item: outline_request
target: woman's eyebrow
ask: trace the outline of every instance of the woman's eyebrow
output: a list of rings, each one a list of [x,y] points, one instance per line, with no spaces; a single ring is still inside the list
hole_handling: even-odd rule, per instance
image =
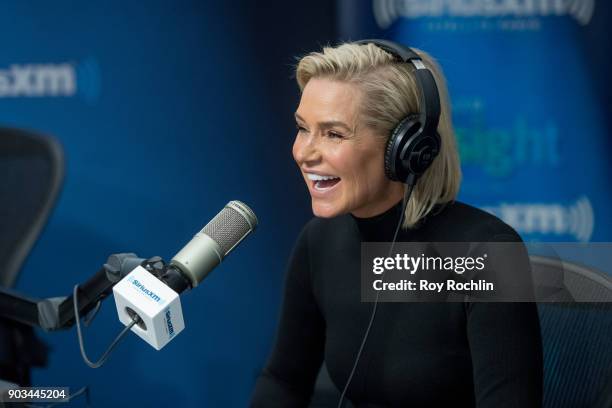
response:
[[[341,121],[337,120],[330,120],[328,121],[322,121],[317,123],[319,127],[324,128],[330,128],[335,126],[342,127],[349,131],[352,131],[351,127],[350,127],[345,123]],[[296,112],[295,114],[295,118],[303,122],[305,122],[303,118]]]
[[[341,127],[345,128],[348,131],[352,131],[352,130],[348,125],[341,121],[335,120],[330,120],[332,121],[327,121],[319,122],[318,125],[322,128]]]

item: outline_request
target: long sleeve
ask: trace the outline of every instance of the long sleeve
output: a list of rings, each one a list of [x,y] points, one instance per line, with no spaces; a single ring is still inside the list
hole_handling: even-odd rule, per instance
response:
[[[325,337],[325,323],[314,297],[310,280],[307,228],[305,228],[300,235],[291,256],[286,277],[281,315],[274,347],[267,363],[256,384],[250,407],[254,408],[265,407],[282,407],[287,408],[308,406],[319,369],[323,360]]]
[[[480,408],[531,408],[541,407],[542,403],[543,372],[542,351],[539,323],[536,304],[532,303],[475,303],[470,306],[468,317],[468,337],[472,356],[476,406]]]
[[[467,301],[436,303],[381,303],[354,377],[346,395],[355,405],[412,407],[453,406],[484,408],[540,408],[542,403],[542,346],[536,303],[488,303]],[[283,304],[274,347],[265,367],[255,386],[251,407],[308,407],[323,355],[332,381],[339,390],[346,384],[371,315],[372,305],[359,301],[361,282],[360,278],[361,246],[363,242],[380,241],[393,234],[401,208],[401,201],[392,209],[374,218],[360,219],[347,215],[329,219],[315,218],[304,229],[293,250],[286,275]],[[515,266],[515,261],[529,261],[520,244],[520,236],[510,227],[491,215],[461,203],[454,203],[428,218],[418,229],[401,231],[398,242],[517,242],[508,271],[502,267],[499,278],[514,284],[530,278],[528,268]],[[516,287],[511,284],[507,295],[514,295]],[[489,263],[500,257],[491,255]]]
[[[467,332],[472,358],[476,405],[479,408],[537,408],[542,406],[543,372],[543,361],[541,335],[537,307],[537,303],[491,303],[484,302],[467,304]],[[512,265],[522,265],[511,270],[513,280],[520,280],[523,287],[531,284],[527,253],[517,249],[516,258]],[[520,237],[513,231],[507,234],[496,234],[493,242],[521,242]]]

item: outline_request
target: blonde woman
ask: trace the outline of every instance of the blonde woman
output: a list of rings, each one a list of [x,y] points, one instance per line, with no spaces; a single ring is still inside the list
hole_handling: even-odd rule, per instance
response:
[[[360,302],[360,242],[392,241],[400,215],[404,219],[396,241],[438,242],[443,241],[522,241],[513,229],[493,216],[456,200],[461,176],[446,87],[441,70],[429,55],[422,51],[414,50],[435,78],[440,98],[438,131],[441,143],[439,154],[416,183],[405,209],[401,204],[407,186],[386,176],[384,160],[386,145],[392,131],[402,119],[421,110],[418,87],[413,67],[375,44],[346,43],[304,56],[297,65],[296,76],[302,97],[295,113],[297,129],[293,155],[310,193],[314,218],[305,226],[296,243],[288,266],[282,310],[276,341],[268,362],[257,382],[251,404],[255,407],[305,407],[309,404],[318,372],[324,361],[335,385],[355,407],[540,407],[542,397],[542,351],[536,304],[529,303],[379,303],[376,318],[369,327],[373,304]],[[369,336],[360,353],[365,331]]]

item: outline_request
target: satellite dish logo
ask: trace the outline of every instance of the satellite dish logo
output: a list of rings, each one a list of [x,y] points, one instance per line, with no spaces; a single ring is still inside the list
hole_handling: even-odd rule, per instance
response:
[[[77,92],[86,102],[93,103],[99,99],[101,88],[101,77],[99,65],[94,58],[87,58],[76,65],[75,72],[76,72],[78,88]]]
[[[0,69],[0,98],[51,98],[79,96],[88,103],[93,103],[99,99],[101,86],[99,65],[95,59],[89,58],[77,63],[13,64],[4,69]]]
[[[480,208],[499,217],[514,228],[520,233],[527,234],[556,235],[569,235],[580,242],[589,242],[594,229],[594,213],[590,201],[586,196],[582,196],[575,203],[568,205],[532,203],[501,203],[496,206],[485,206]]]
[[[381,29],[388,29],[398,18],[406,18],[411,19],[427,17],[431,18],[458,17],[479,17],[483,18],[502,17],[511,17],[516,18],[557,16],[571,15],[580,25],[587,25],[591,20],[595,6],[595,0],[532,0],[528,1],[502,0],[495,1],[487,0],[440,0],[436,1],[426,0],[373,0],[373,11],[376,22]]]

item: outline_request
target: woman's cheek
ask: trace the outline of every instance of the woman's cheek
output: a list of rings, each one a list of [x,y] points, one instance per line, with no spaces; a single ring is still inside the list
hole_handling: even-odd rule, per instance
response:
[[[333,170],[335,170],[335,174],[341,177],[343,174],[347,174],[353,170],[353,152],[349,149],[342,146],[333,146],[327,148],[325,155],[328,163]]]

